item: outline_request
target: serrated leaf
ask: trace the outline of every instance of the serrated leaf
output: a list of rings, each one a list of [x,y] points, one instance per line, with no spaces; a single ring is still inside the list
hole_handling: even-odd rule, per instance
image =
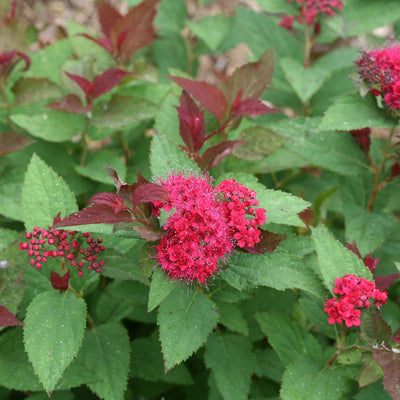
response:
[[[194,172],[198,171],[198,166],[193,160],[188,158],[186,154],[175,144],[170,139],[165,136],[157,133],[152,140],[150,158],[150,166],[153,177],[158,178],[165,177],[173,173],[192,171]]]
[[[77,211],[77,207],[75,197],[63,179],[58,175],[43,161],[35,154],[31,158],[25,177],[24,184],[22,191],[22,203],[25,227],[29,231],[33,230],[34,225],[44,228],[52,225],[54,217],[60,212],[63,217],[73,212]]]
[[[0,375],[0,385],[10,389],[19,390],[40,391],[44,389],[34,372],[32,365],[29,361],[23,345],[23,332],[22,328],[15,328],[2,334],[0,338],[0,369],[2,372]]]
[[[318,400],[322,399],[337,400],[343,399],[342,395],[348,384],[343,372],[340,368],[332,369],[328,368],[324,365],[307,356],[303,356],[287,367],[282,379],[282,385],[280,395],[282,400]]]
[[[237,254],[230,259],[229,268],[222,272],[222,277],[231,285],[235,287],[239,290],[259,286],[266,286],[281,290],[298,288],[315,295],[316,297],[324,298],[325,293],[320,281],[311,269],[307,267],[302,260],[284,251],[282,252],[278,249],[272,253],[256,254]]]
[[[162,381],[170,383],[187,385],[189,384],[193,384],[193,380],[187,367],[183,364],[177,366],[167,372],[164,369],[160,344],[157,340],[146,338],[132,340],[131,347],[131,355],[130,376],[140,378],[151,381]]]
[[[321,225],[316,228],[312,228],[312,238],[314,242],[318,256],[319,266],[323,282],[329,291],[333,294],[333,289],[335,285],[335,279],[342,277],[348,274],[353,274],[366,279],[372,281],[372,275],[368,268],[364,266],[363,262],[353,253],[347,249],[338,241],[332,235],[325,226]]]
[[[88,330],[85,336],[79,356],[80,360],[101,379],[99,382],[87,383],[87,386],[100,397],[106,400],[122,400],[126,389],[130,354],[129,338],[125,328],[118,324],[105,324],[89,330]]]
[[[68,291],[62,294],[56,291],[48,291],[40,294],[35,297],[28,308],[25,320],[24,333],[25,348],[35,371],[47,392],[52,392],[66,368],[77,354],[83,338],[86,324],[86,304],[82,298],[77,298],[73,293]]]
[[[49,110],[44,113],[38,115],[30,116],[21,114],[13,115],[10,117],[13,122],[30,133],[32,136],[40,138],[46,141],[58,143],[71,140],[75,136],[82,132],[84,125],[84,116],[70,113]]]
[[[236,304],[219,301],[216,302],[220,315],[220,323],[232,331],[242,334],[246,336],[249,334],[249,328],[246,320],[243,315],[241,310]]]
[[[248,399],[248,393],[250,389],[250,383],[251,377],[255,364],[255,357],[252,351],[250,340],[243,336],[224,333],[226,334],[213,334],[207,342],[204,358],[207,367],[213,371],[218,389],[224,400],[243,400]]]
[[[156,268],[153,273],[152,276],[150,287],[148,303],[148,307],[147,311],[150,312],[156,307],[163,302],[166,297],[176,288],[176,285],[170,280],[166,276],[161,268]]]
[[[186,286],[170,294],[168,298],[164,300],[159,309],[157,323],[160,329],[160,338],[162,349],[164,356],[165,367],[169,369],[185,360],[195,352],[206,341],[208,336],[216,325],[218,321],[218,316],[216,306],[208,297],[197,291],[189,293]]]
[[[142,98],[130,96],[124,96],[116,94],[108,101],[99,101],[95,106],[92,113],[91,125],[100,128],[123,129],[127,128],[133,125],[137,122],[153,118],[156,113],[156,108],[155,104]]]
[[[285,316],[279,314],[267,313],[256,313],[256,319],[260,325],[262,331],[268,338],[269,342],[277,354],[284,365],[288,366],[296,360],[303,356],[313,357],[316,361],[321,358],[322,351],[321,347],[316,338],[297,322],[291,320]]]
[[[367,127],[372,127],[391,128],[397,126],[397,120],[392,118],[381,109],[378,108],[374,96],[370,94],[363,98],[358,93],[356,94],[352,93],[339,98],[325,113],[323,118],[319,126],[319,130],[341,130],[348,131],[356,129],[361,129]]]

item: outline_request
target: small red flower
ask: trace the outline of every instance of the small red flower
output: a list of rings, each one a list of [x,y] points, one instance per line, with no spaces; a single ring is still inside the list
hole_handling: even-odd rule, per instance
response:
[[[333,16],[335,13],[335,9],[341,10],[344,4],[344,0],[296,0],[300,4],[301,8],[300,12],[303,20],[304,19],[305,23],[311,26],[322,13],[329,17]],[[293,2],[294,0],[289,0],[289,2]]]
[[[335,297],[326,301],[324,310],[329,316],[328,324],[341,323],[344,321],[347,327],[355,326],[359,326],[361,322],[360,318],[361,314],[360,308],[368,308],[371,304],[370,299],[375,299],[375,306],[379,309],[381,305],[385,304],[387,299],[387,292],[376,289],[374,283],[363,278],[360,278],[355,275],[349,274],[341,278],[337,278],[335,281],[335,286],[333,290],[335,294],[341,295],[341,297]]]

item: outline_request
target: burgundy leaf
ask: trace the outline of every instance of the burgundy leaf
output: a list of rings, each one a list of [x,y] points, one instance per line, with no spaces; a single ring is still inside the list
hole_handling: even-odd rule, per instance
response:
[[[14,314],[9,311],[6,307],[0,305],[0,326],[3,327],[14,326],[23,325],[23,323],[16,318]]]
[[[375,276],[374,279],[376,287],[380,290],[386,290],[392,285],[394,281],[400,278],[400,273],[395,273],[388,276]]]
[[[273,252],[276,249],[280,242],[286,238],[286,236],[274,233],[261,229],[262,235],[260,242],[256,243],[254,247],[246,247],[242,249],[249,253],[256,254],[260,254],[268,252],[269,253]]]
[[[369,150],[371,143],[370,137],[371,133],[371,129],[368,127],[363,129],[351,130],[350,132],[353,137],[359,146],[360,147],[366,152],[364,153],[369,153]]]
[[[156,230],[151,228],[145,225],[137,225],[133,226],[133,228],[142,238],[148,241],[155,241],[159,240],[166,235],[166,231]]]
[[[104,0],[97,1],[97,9],[99,21],[101,26],[102,30],[107,37],[110,37],[113,26],[119,22],[123,18],[121,14],[112,6],[108,2]]]
[[[126,16],[125,16],[114,25],[111,33],[111,37],[115,47],[119,49],[119,56],[122,62],[127,60],[139,49],[152,43],[156,36],[154,25],[153,25],[156,12],[160,0],[146,0],[131,9]]]
[[[66,274],[61,277],[60,275],[53,271],[51,271],[50,281],[54,289],[59,290],[61,294],[62,293],[66,290],[68,289],[70,276],[70,271],[68,270]]]
[[[95,204],[90,207],[85,208],[77,212],[71,214],[58,223],[52,226],[58,228],[69,226],[104,223],[109,224],[114,224],[120,222],[132,222],[133,220],[129,212],[127,211],[123,211],[116,213],[113,208],[105,204]]]
[[[233,109],[233,115],[237,116],[250,115],[261,115],[269,113],[276,113],[277,111],[269,107],[264,104],[259,100],[253,99],[246,99],[242,101],[241,101],[236,109]]]
[[[66,72],[64,73],[72,80],[80,86],[80,87],[84,92],[87,98],[88,97],[89,97],[93,89],[93,85],[90,81],[83,77],[73,74]]]
[[[393,163],[390,176],[389,176],[388,180],[392,180],[393,179],[397,176],[400,175],[400,164],[398,162],[394,162],[396,163]]]
[[[203,113],[191,98],[186,91],[183,91],[180,100],[180,106],[177,108],[180,127],[180,135],[187,146],[190,152],[198,152],[203,144],[205,136],[205,126]]]
[[[382,369],[384,373],[383,384],[388,393],[392,396],[393,400],[400,400],[400,393],[399,389],[400,385],[400,353],[391,351],[391,349],[385,349],[379,348],[373,352],[373,357],[375,361],[379,364]]]
[[[32,138],[21,135],[15,132],[10,131],[6,131],[0,134],[0,156],[21,150],[27,147],[31,144],[35,142]]]
[[[155,201],[159,201],[166,204],[169,200],[169,196],[167,191],[161,186],[157,184],[148,182],[148,183],[140,184],[136,189],[133,194],[133,203],[136,207],[139,203],[143,203]]]
[[[371,272],[373,274],[375,270],[379,263],[380,259],[379,258],[373,259],[369,253],[364,260],[364,264]]]
[[[259,99],[269,84],[272,77],[274,66],[273,50],[269,50],[262,54],[257,62],[247,64],[235,70],[233,74],[220,86],[225,95],[230,108],[232,106],[240,91],[242,100],[250,98],[255,99]]]
[[[354,241],[350,244],[351,243],[346,243],[346,248],[355,254],[362,260],[363,260],[362,256],[357,246],[356,241]]]
[[[46,107],[55,110],[73,113],[78,114],[85,114],[89,112],[93,109],[93,104],[90,100],[87,105],[83,105],[81,99],[76,95],[72,94],[68,94],[65,98],[61,100],[57,100],[47,105]]]
[[[101,192],[103,193],[98,193],[93,196],[89,199],[89,203],[102,204],[104,204],[110,207],[114,210],[115,214],[117,214],[121,211],[125,211],[127,207],[124,204],[122,198],[117,195],[117,194],[105,192]]]
[[[312,208],[308,208],[298,213],[299,218],[307,225],[305,226],[311,226],[314,224],[315,220],[313,212],[311,209]]]
[[[209,111],[215,115],[221,126],[227,112],[227,101],[223,92],[219,89],[205,82],[201,81],[192,81],[184,78],[169,76],[170,79],[181,87],[199,102],[201,106]]]
[[[239,140],[227,140],[207,149],[203,154],[200,161],[200,166],[203,170],[208,171],[217,165],[225,158],[231,154],[236,148],[245,141]]]
[[[126,185],[126,183],[121,180],[117,172],[113,169],[106,166],[104,167],[106,172],[113,180],[115,187],[116,185],[117,191],[119,191],[121,186],[124,185]]]
[[[108,38],[106,37],[97,39],[90,35],[82,33],[83,34],[79,34],[79,36],[82,36],[96,43],[102,47],[106,50],[112,55],[114,55],[114,49],[112,41]]]
[[[29,56],[24,53],[17,51],[11,51],[7,52],[4,52],[0,54],[0,63],[1,67],[5,69],[6,68],[12,63],[15,57],[15,56],[19,56],[21,58],[25,61],[25,68],[22,70],[24,71],[28,70],[30,66],[30,60]]]
[[[93,100],[103,94],[107,93],[120,83],[120,82],[125,76],[130,74],[130,72],[126,71],[116,68],[112,68],[95,77],[93,83],[93,89],[90,96]]]

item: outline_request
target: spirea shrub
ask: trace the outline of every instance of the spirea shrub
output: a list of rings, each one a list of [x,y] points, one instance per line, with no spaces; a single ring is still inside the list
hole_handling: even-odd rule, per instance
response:
[[[400,339],[399,299],[400,181],[399,113],[400,107],[400,2],[396,0],[256,0],[252,3],[239,1],[127,0],[117,9],[113,0],[96,0],[97,34],[88,23],[36,14],[44,2],[3,2],[0,11],[1,34],[0,49],[0,399],[15,399],[194,400],[376,400],[399,399]]]

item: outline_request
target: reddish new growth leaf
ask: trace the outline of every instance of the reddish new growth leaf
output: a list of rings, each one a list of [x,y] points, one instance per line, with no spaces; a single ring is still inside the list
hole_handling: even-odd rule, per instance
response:
[[[86,105],[84,105],[79,97],[73,94],[67,95],[65,99],[56,101],[47,105],[47,107],[55,110],[71,112],[79,114],[87,113],[93,109],[93,100],[100,96],[109,92],[116,86],[117,86],[124,77],[130,74],[129,72],[117,68],[113,68],[103,72],[102,74],[96,76],[92,82],[85,78],[77,75],[66,72],[65,73],[70,79],[77,83],[84,93],[86,98]]]
[[[81,35],[93,41],[104,48],[118,61],[123,63],[129,60],[136,51],[152,43],[156,37],[155,29],[153,24],[157,8],[160,0],[146,0],[131,9],[127,15],[123,16],[105,0],[100,0],[97,4],[97,9],[101,26],[105,37],[97,39],[87,34]]]
[[[23,325],[23,323],[16,318],[14,314],[9,311],[6,307],[0,305],[0,327],[5,327]]]
[[[384,373],[383,383],[384,387],[391,396],[396,400],[400,399],[400,393],[399,389],[400,385],[400,352],[398,348],[393,348],[384,346],[380,346],[377,350],[373,352],[373,357],[375,361],[379,364],[382,369]]]
[[[371,129],[368,127],[363,129],[351,130],[350,132],[353,137],[357,143],[360,147],[362,149],[368,154],[370,149],[371,141],[370,142]]]
[[[51,271],[51,275],[50,280],[52,285],[54,289],[59,290],[61,294],[62,293],[68,289],[70,276],[70,272],[68,269],[67,273],[62,276],[53,271]]]
[[[29,70],[30,64],[30,60],[29,56],[22,52],[16,51],[10,51],[8,52],[4,52],[0,54],[0,77],[3,77],[7,78],[10,73],[16,65],[18,61],[18,57],[24,60],[25,64],[23,71]]]
[[[0,156],[21,150],[27,147],[31,144],[36,141],[26,136],[23,136],[15,132],[9,131],[4,131],[0,136]]]

